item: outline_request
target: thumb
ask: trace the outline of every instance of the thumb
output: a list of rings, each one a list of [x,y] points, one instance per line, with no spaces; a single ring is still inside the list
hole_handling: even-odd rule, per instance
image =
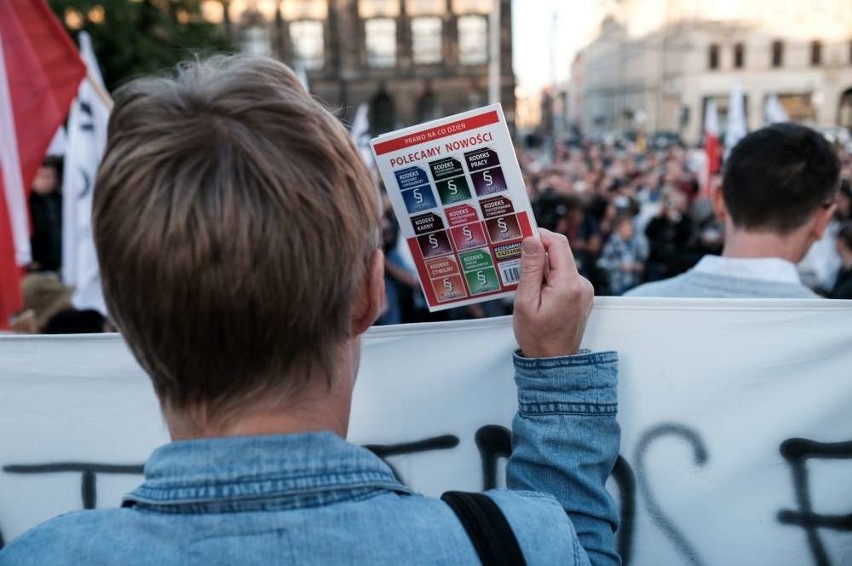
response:
[[[540,240],[535,237],[528,237],[522,243],[521,274],[516,295],[517,302],[522,303],[529,307],[537,308],[540,301],[541,289],[545,274],[546,261],[544,247]]]

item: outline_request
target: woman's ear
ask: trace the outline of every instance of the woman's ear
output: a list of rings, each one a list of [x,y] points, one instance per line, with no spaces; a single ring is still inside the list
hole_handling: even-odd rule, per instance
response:
[[[352,313],[351,328],[353,337],[359,336],[368,330],[375,322],[381,314],[385,303],[384,256],[382,250],[376,250],[372,255],[355,300],[355,304]]]

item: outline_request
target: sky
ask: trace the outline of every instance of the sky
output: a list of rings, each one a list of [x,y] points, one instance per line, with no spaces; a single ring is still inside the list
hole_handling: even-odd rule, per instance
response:
[[[556,79],[563,81],[568,78],[571,62],[577,50],[593,39],[599,19],[601,0],[513,0],[514,51],[514,67],[520,90],[527,93],[537,93],[541,88],[552,84],[555,66]],[[551,52],[555,53],[555,61],[551,56]],[[554,34],[554,13],[556,16]],[[550,48],[555,44],[555,49]]]

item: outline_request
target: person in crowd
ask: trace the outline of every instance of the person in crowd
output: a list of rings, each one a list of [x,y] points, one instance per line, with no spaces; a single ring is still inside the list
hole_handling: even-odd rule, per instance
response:
[[[838,273],[842,267],[841,258],[837,251],[838,237],[838,232],[841,226],[845,221],[850,219],[850,200],[852,196],[849,179],[843,179],[835,200],[836,204],[834,217],[824,232],[823,237],[812,245],[810,249],[798,266],[800,275],[804,283],[821,294],[829,295],[837,277]]]
[[[420,288],[416,273],[408,267],[398,251],[399,237],[399,226],[391,209],[386,206],[382,221],[382,246],[385,257],[385,281],[386,307],[377,321],[376,325],[384,325],[401,324],[404,319],[404,313],[414,311],[414,300],[415,294],[420,292]]]
[[[682,250],[683,265],[687,268],[694,267],[705,255],[721,255],[724,241],[724,223],[720,221],[715,212],[712,200],[708,198],[696,198],[690,208],[690,215],[694,227],[692,241]]]
[[[592,279],[595,271],[597,258],[602,246],[600,229],[596,221],[585,210],[582,200],[578,197],[571,195],[565,198],[564,203],[566,210],[557,223],[557,231],[567,237],[572,247],[578,268],[583,276]]]
[[[539,227],[552,231],[558,231],[557,226],[568,212],[569,200],[566,196],[557,192],[551,187],[540,192],[538,198],[532,203],[533,211]]]
[[[70,308],[61,311],[52,316],[47,322],[45,326],[42,330],[42,334],[85,334],[102,333],[107,332],[109,327],[107,319],[99,312],[93,309],[83,309]]]
[[[706,256],[691,270],[674,278],[640,286],[627,293],[633,296],[811,298],[819,297],[800,281],[796,266],[814,242],[821,238],[834,213],[835,197],[839,183],[840,163],[834,150],[822,136],[809,128],[792,124],[775,124],[747,135],[733,149],[725,167],[722,189],[713,196],[716,212],[725,224],[725,240],[722,257]]]
[[[24,301],[24,310],[18,318],[17,332],[32,334],[73,334],[106,332],[109,327],[108,322],[102,314],[94,310],[79,310],[73,306],[72,297],[74,289],[63,284],[54,273],[31,273],[26,275],[22,281],[22,293]]]
[[[852,179],[843,179],[841,183],[841,187],[837,197],[837,207],[835,215],[836,219],[841,222],[852,220]],[[849,174],[852,175],[852,170]]]
[[[649,247],[649,255],[647,263],[646,281],[655,281],[672,277],[684,272],[684,250],[693,237],[693,226],[692,219],[686,213],[688,199],[681,193],[674,189],[669,189],[664,197],[658,214],[650,220],[645,229],[645,234]]]
[[[138,80],[117,91],[94,200],[93,230],[107,305],[131,351],[150,377],[173,442],[157,449],[146,464],[144,483],[125,497],[122,507],[67,513],[13,540],[0,554],[3,565],[126,564],[478,564],[478,550],[450,505],[411,492],[373,452],[345,442],[362,336],[376,319],[385,300],[378,196],[359,154],[342,125],[303,89],[294,73],[280,62],[262,58],[227,57],[184,64],[172,78]],[[522,242],[522,273],[515,301],[514,330],[520,348],[514,359],[520,409],[513,423],[514,448],[505,471],[509,490],[488,492],[487,516],[508,522],[496,543],[513,539],[526,563],[616,565],[616,507],[604,487],[620,449],[616,417],[616,353],[578,350],[593,299],[591,284],[579,275],[566,237],[544,230]]]
[[[644,267],[645,253],[644,247],[637,236],[635,230],[632,216],[628,214],[620,214],[613,223],[614,230],[603,251],[597,266],[606,273],[610,293],[617,296],[621,295],[639,284]]]
[[[837,276],[837,278],[829,297],[835,299],[852,299],[852,221],[847,221],[840,228],[837,235],[837,250],[841,259],[841,268]]]
[[[28,271],[40,271],[57,272],[61,268],[62,256],[62,198],[60,190],[60,161],[56,158],[50,157],[38,168],[29,197],[29,206],[32,226],[31,245],[32,262]]]
[[[54,274],[46,273],[35,273],[26,275],[22,281],[22,292],[25,310],[30,310],[34,313],[35,325],[35,332],[42,333],[52,318],[59,313],[73,308],[72,302],[73,288],[64,285]]]

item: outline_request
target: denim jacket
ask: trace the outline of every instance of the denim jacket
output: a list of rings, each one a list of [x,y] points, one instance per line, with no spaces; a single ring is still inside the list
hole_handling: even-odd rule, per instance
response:
[[[173,442],[157,449],[146,464],[144,483],[125,498],[122,508],[72,512],[53,519],[14,540],[0,554],[1,565],[110,565],[317,564],[349,565],[378,564],[478,564],[476,552],[456,517],[444,502],[416,494],[396,479],[389,467],[369,450],[350,444],[330,432],[303,434],[225,438]],[[507,467],[507,489],[488,492],[509,520],[528,564],[619,564],[615,541],[618,514],[604,484],[614,465],[619,445],[619,428],[616,422],[616,353],[585,353],[574,356],[544,359],[514,358],[520,408],[513,422],[514,448]]]

